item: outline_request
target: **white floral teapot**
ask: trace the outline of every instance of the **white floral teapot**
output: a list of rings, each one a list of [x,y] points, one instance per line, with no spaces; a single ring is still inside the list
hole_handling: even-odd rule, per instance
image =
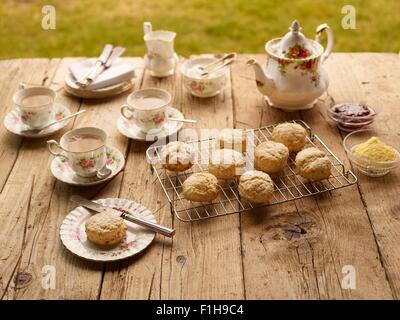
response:
[[[265,48],[268,59],[265,67],[261,66],[256,60],[252,59],[246,63],[254,66],[257,89],[265,96],[271,106],[279,108],[287,111],[295,111],[313,108],[313,102],[327,90],[329,82],[328,76],[326,72],[323,68],[323,64],[333,50],[334,38],[333,33],[329,26],[325,24],[318,26],[317,31],[316,40],[307,39],[300,31],[301,27],[296,19],[289,29],[290,31],[282,38],[272,39],[266,43]],[[325,51],[320,43],[320,38],[323,31],[327,31],[328,38],[327,47]]]

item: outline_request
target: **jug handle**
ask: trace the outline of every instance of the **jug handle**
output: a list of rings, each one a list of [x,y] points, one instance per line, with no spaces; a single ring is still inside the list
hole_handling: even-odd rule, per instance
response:
[[[151,22],[144,22],[143,26],[144,34],[144,35],[151,34],[152,32],[152,26]]]
[[[322,24],[317,27],[316,32],[316,40],[319,44],[321,41],[321,37],[323,32],[326,31],[327,33],[328,39],[327,46],[322,56],[321,62],[323,63],[329,56],[333,50],[334,42],[334,35],[332,29],[326,24]]]

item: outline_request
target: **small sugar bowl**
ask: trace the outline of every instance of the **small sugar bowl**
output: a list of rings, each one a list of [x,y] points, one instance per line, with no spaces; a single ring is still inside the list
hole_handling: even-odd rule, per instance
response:
[[[218,94],[223,90],[226,85],[228,81],[228,74],[229,68],[225,66],[214,71],[205,76],[202,76],[202,71],[200,67],[205,66],[217,61],[219,59],[212,57],[202,57],[200,58],[196,58],[185,61],[181,66],[181,72],[183,76],[183,82],[186,89],[194,96],[203,98],[216,96]]]

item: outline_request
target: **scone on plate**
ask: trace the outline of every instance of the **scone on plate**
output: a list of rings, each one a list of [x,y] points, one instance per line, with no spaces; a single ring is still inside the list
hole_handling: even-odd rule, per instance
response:
[[[160,154],[163,167],[171,171],[177,171],[181,172],[187,170],[191,168],[195,160],[195,151],[193,146],[189,144],[179,141],[173,141],[164,146],[161,150]]]
[[[237,151],[230,149],[221,149],[219,150],[215,150],[209,163],[208,167],[208,171],[214,175],[218,178],[223,179],[232,179],[239,175],[244,171],[245,165],[245,159],[242,154]]]
[[[256,147],[254,153],[254,163],[255,169],[263,171],[270,174],[279,172],[284,168],[287,163],[287,160],[289,156],[289,151],[287,147],[281,143],[272,141],[263,142]]]
[[[85,225],[85,229],[87,237],[90,241],[96,244],[101,245],[112,245],[116,244],[120,242],[125,238],[126,234],[127,227],[122,218],[117,215],[110,212],[102,212],[94,215],[87,220]]]
[[[263,203],[268,201],[272,197],[274,190],[274,184],[272,180],[269,175],[261,171],[252,170],[246,172],[240,177],[238,189],[240,196],[254,203]]]
[[[246,150],[246,135],[244,130],[240,129],[232,129],[226,128],[222,130],[221,130],[218,137],[219,144],[221,149],[232,149],[241,153],[245,152]]]
[[[315,181],[325,179],[330,177],[331,171],[331,163],[329,159],[324,152],[314,147],[310,147],[303,150],[299,152],[296,156],[295,161],[297,172],[303,177],[307,179]]]
[[[306,140],[307,132],[304,127],[299,124],[295,123],[283,123],[278,125],[273,129],[272,134],[272,139],[277,142],[284,144],[288,148],[290,152],[296,152],[302,149],[306,145]]]
[[[191,201],[202,202],[208,202],[213,200],[218,197],[219,190],[218,183],[218,179],[213,175],[209,173],[205,172],[198,172],[200,173],[195,173],[190,176],[183,182],[182,187],[182,194],[184,198]]]

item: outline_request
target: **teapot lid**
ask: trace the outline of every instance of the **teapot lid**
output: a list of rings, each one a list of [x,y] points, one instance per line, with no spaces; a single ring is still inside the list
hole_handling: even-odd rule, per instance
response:
[[[290,30],[281,40],[279,44],[278,53],[279,56],[287,58],[301,59],[306,58],[312,55],[314,50],[307,38],[299,31],[302,29],[298,21],[294,20],[291,25],[289,29]]]

